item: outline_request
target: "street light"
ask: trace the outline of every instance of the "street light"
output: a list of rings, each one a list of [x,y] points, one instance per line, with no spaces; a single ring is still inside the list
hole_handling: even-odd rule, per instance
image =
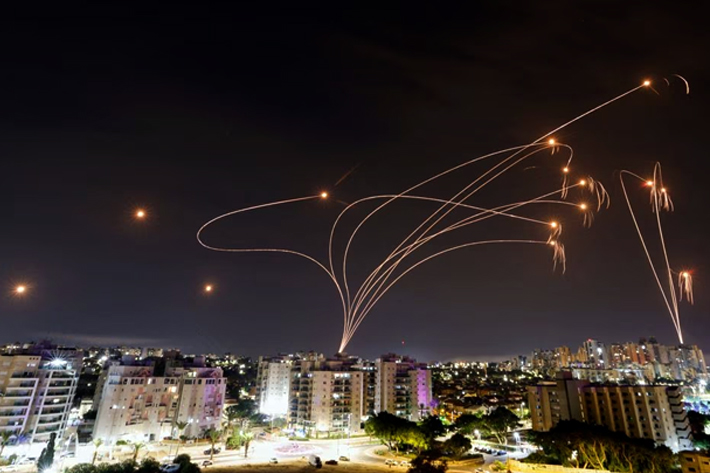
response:
[[[23,295],[27,290],[27,286],[20,284],[15,287],[14,292],[17,295]]]

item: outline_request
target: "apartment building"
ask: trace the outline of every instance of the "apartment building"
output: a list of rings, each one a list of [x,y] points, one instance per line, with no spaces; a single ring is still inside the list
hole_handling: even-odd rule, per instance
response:
[[[376,376],[375,395],[375,412],[385,411],[410,420],[417,421],[429,414],[432,406],[431,373],[423,363],[418,363],[413,359],[392,354],[387,354],[376,360],[375,365]]]
[[[23,433],[28,436],[31,442],[46,442],[53,432],[60,438],[64,435],[75,394],[82,361],[82,352],[75,349],[60,349],[45,342],[16,349],[9,354],[0,355],[0,431],[9,431],[15,434]]]
[[[432,404],[431,375],[426,366],[411,359],[390,354],[386,355],[374,362],[340,355],[330,359],[314,353],[281,356],[260,359],[257,383],[260,412],[280,418],[286,398],[286,418],[290,427],[297,431],[314,435],[340,433],[358,433],[362,431],[364,421],[370,415],[384,410],[412,420],[418,420],[429,413]]]
[[[547,431],[563,420],[575,420],[603,426],[613,431],[621,432],[630,437],[650,439],[677,451],[690,447],[690,430],[683,406],[680,388],[676,386],[595,384],[585,380],[573,379],[570,372],[560,373],[555,383],[547,383],[528,387],[528,395],[533,431]]]
[[[94,404],[98,408],[93,434],[94,439],[101,439],[107,444],[113,444],[119,440],[146,441],[160,440],[166,437],[182,435],[193,438],[201,436],[207,429],[220,429],[225,396],[226,384],[221,368],[209,368],[202,366],[167,366],[162,374],[153,364],[143,364],[128,356],[120,362],[111,362],[102,373],[99,379]],[[177,425],[181,421],[188,426],[181,432]]]

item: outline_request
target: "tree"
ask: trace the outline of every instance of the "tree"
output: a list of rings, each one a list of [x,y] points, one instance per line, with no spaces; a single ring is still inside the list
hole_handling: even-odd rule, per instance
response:
[[[98,454],[99,449],[102,445],[103,444],[103,440],[99,438],[93,440],[94,450],[91,465],[94,465],[96,461]]]
[[[39,457],[37,462],[37,466],[38,472],[42,472],[47,469],[51,467],[54,461],[54,454],[56,437],[56,433],[51,433],[49,440],[46,446],[42,451]]]
[[[512,429],[519,425],[519,417],[505,407],[499,406],[488,415],[483,417],[483,425],[489,429],[490,431],[496,438],[499,443],[507,444],[507,433]]]
[[[134,451],[133,458],[133,462],[137,462],[137,460],[140,450],[146,446],[147,445],[143,442],[135,442],[131,444]]]
[[[406,437],[410,432],[411,426],[417,427],[414,423],[384,411],[369,418],[365,424],[365,430],[367,434],[378,439],[391,450],[399,452],[400,443],[406,443]]]
[[[487,427],[484,426],[483,416],[479,414],[464,414],[457,418],[454,424],[454,429],[459,433],[470,436],[474,435],[475,431],[487,431]]]
[[[442,448],[447,452],[454,458],[460,458],[466,454],[467,452],[471,450],[472,446],[471,440],[467,437],[459,433],[456,433],[451,437],[444,442]]]
[[[249,446],[254,437],[254,433],[247,431],[246,431],[241,434],[243,438],[244,453],[244,457],[247,458]]]
[[[210,461],[213,460],[215,450],[215,446],[219,441],[221,437],[222,433],[221,431],[214,429],[210,429],[206,431],[206,436],[210,441],[211,445],[210,452]]]
[[[182,421],[178,421],[174,424],[178,430],[179,441],[178,444],[176,451],[176,457],[177,455],[179,450],[184,440],[184,436],[183,434],[185,430],[189,424],[186,422]]]
[[[530,457],[525,461],[555,463],[570,467],[605,470],[623,473],[667,473],[674,470],[674,454],[666,446],[656,446],[651,439],[630,438],[621,433],[610,431],[604,427],[573,421],[561,421],[548,432],[535,432],[528,435],[528,441],[542,449],[542,453]]]
[[[447,462],[444,460],[433,460],[420,455],[411,461],[412,465],[408,470],[408,473],[445,473],[448,468]]]
[[[13,438],[13,434],[11,431],[3,430],[0,434],[0,456],[1,458],[5,447],[10,443]]]
[[[446,428],[443,424],[440,418],[436,416],[428,416],[420,421],[418,425],[419,429],[422,431],[426,438],[429,448],[437,438],[440,437],[446,433]]]
[[[135,473],[160,473],[160,463],[156,460],[152,458],[148,457],[143,459],[135,471]]]

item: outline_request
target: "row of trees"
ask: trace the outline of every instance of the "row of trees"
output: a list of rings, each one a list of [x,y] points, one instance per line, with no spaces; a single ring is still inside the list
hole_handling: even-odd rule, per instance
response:
[[[525,461],[532,463],[560,464],[564,466],[612,471],[620,473],[669,473],[675,469],[675,456],[668,447],[655,445],[654,440],[630,438],[622,433],[610,431],[604,427],[573,421],[561,421],[548,432],[531,432],[528,436],[529,442],[540,447],[543,451],[531,454]]]
[[[161,473],[160,467],[160,463],[151,458],[146,458],[139,463],[133,460],[128,460],[118,463],[107,463],[93,464],[85,463],[76,465],[67,469],[65,473]],[[192,462],[190,456],[182,453],[175,458],[174,463],[180,465],[178,473],[200,473],[200,469],[198,465]]]
[[[381,412],[369,418],[365,425],[365,430],[369,435],[378,439],[390,449],[398,453],[404,450],[413,450],[420,456],[428,458],[444,456],[449,456],[453,458],[460,458],[468,452],[472,446],[471,441],[459,432],[443,442],[436,440],[446,433],[447,429],[438,417],[430,416],[417,423],[402,418],[386,412]]]

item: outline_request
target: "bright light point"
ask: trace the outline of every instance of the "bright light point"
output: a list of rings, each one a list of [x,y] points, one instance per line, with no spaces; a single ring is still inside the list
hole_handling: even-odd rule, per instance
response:
[[[554,145],[556,143],[555,139],[552,139],[552,138],[548,140],[548,142],[550,145]]]
[[[207,292],[212,292],[213,290],[213,286],[211,285],[206,285],[204,289],[206,293]]]
[[[582,179],[582,181],[581,179],[579,183],[581,186],[585,186],[586,184],[586,180]]]
[[[321,192],[320,196],[322,199],[326,199],[328,197],[328,193],[326,192]]]
[[[666,193],[666,189],[665,188],[661,188],[661,192],[664,193]]]
[[[569,172],[569,168],[568,167],[564,167],[563,170],[564,173],[568,173]]]
[[[643,82],[643,86],[647,86],[646,87],[650,86],[651,83],[650,80],[646,80]]]
[[[145,218],[146,214],[146,212],[142,209],[138,209],[135,214],[136,217],[140,219],[141,219]]]
[[[558,223],[554,221],[550,223],[550,226],[553,228],[557,228],[558,224]]]
[[[585,210],[587,209],[587,205],[586,203],[582,203],[579,205],[580,209]]]
[[[22,285],[18,285],[15,289],[15,293],[20,294],[22,294],[26,292],[27,288],[26,286]]]
[[[554,241],[550,241],[549,244],[549,245],[554,246],[557,244],[556,241],[552,240]]]
[[[644,184],[649,187],[653,186],[654,182],[650,180],[649,180]]]
[[[686,271],[684,271],[681,273],[682,277],[686,279],[690,277],[690,274]]]

